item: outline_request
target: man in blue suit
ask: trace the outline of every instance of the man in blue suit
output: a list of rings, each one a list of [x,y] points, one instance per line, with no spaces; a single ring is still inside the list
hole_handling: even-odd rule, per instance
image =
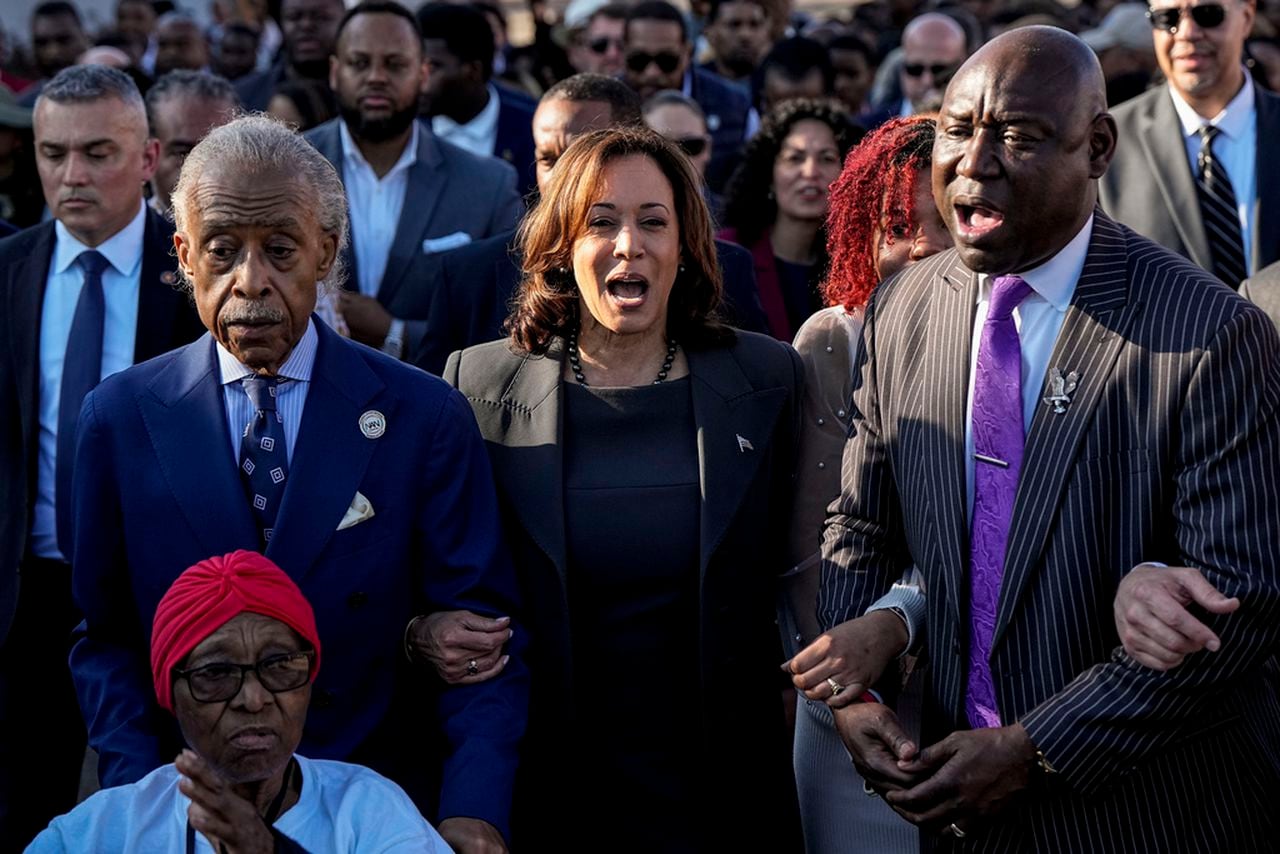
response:
[[[528,688],[519,626],[495,676],[479,684],[442,685],[406,660],[406,646],[422,641],[424,611],[470,607],[491,615],[516,611],[517,586],[500,530],[496,497],[484,446],[465,400],[435,378],[337,335],[312,315],[318,289],[339,276],[348,220],[343,190],[331,166],[302,139],[271,119],[248,116],[212,131],[190,154],[174,196],[178,263],[209,336],[111,378],[86,397],[81,413],[73,507],[73,593],[86,618],[77,631],[70,664],[105,786],[134,781],[176,754],[178,734],[160,713],[149,688],[147,658],[151,621],[158,598],[183,568],[207,556],[241,548],[261,550],[293,577],[313,604],[326,653],[304,732],[303,751],[312,756],[361,762],[400,782],[458,852],[503,850],[518,743],[525,724]]]
[[[483,12],[468,6],[437,2],[425,5],[417,11],[417,17],[425,42],[427,72],[422,101],[423,115],[429,116],[433,132],[439,137],[478,155],[495,157],[511,164],[519,172],[521,193],[527,192],[534,187],[534,149],[530,126],[536,104],[533,99],[513,89],[492,83],[495,49],[493,32]]]
[[[343,259],[350,272],[350,287],[338,294],[338,306],[351,337],[400,358],[411,352],[423,335],[424,320],[411,306],[427,303],[432,255],[510,229],[523,211],[513,168],[486,156],[478,156],[436,138],[415,119],[424,72],[421,34],[414,16],[397,3],[378,0],[351,8],[340,22],[330,76],[342,116],[311,130],[305,137],[335,166],[344,183],[352,231],[350,253]]]

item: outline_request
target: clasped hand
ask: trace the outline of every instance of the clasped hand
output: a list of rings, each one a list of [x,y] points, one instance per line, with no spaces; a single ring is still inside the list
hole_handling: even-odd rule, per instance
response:
[[[1005,808],[1014,797],[1028,785],[1036,750],[1022,725],[955,732],[921,752],[904,731],[892,709],[877,703],[862,703],[833,711],[837,729],[864,780],[903,818],[928,830],[938,831],[954,823],[962,829]]]

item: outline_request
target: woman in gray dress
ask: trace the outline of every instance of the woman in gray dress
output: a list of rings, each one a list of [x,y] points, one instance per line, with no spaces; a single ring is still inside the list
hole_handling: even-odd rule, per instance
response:
[[[840,494],[841,455],[851,419],[849,405],[860,344],[864,307],[875,286],[902,268],[952,245],[933,201],[929,182],[935,117],[924,115],[890,121],[867,136],[849,154],[841,174],[831,188],[827,228],[831,267],[823,290],[827,307],[810,317],[798,333],[794,344],[805,365],[804,420],[790,546],[792,563],[813,567],[796,575],[790,595],[799,614],[798,643],[810,642],[788,663],[800,695],[796,719],[795,770],[807,851],[817,854],[857,851],[916,852],[919,848],[917,828],[894,814],[882,800],[868,796],[834,727],[831,710],[860,700],[882,674],[868,666],[878,641],[905,621],[911,641],[923,608],[922,594],[909,576],[865,615],[817,635],[817,555],[828,505]],[[896,706],[906,727],[919,720],[919,679],[908,682]]]
[[[519,233],[525,274],[509,323],[511,338],[453,354],[443,375],[468,397],[488,446],[529,613],[532,698],[513,821],[516,846],[554,843],[566,848],[615,851],[797,850],[799,835],[779,665],[783,658],[775,624],[776,579],[784,566],[800,408],[801,365],[790,345],[723,326],[714,317],[722,286],[701,185],[683,152],[655,132],[620,128],[582,136],[570,146]]]

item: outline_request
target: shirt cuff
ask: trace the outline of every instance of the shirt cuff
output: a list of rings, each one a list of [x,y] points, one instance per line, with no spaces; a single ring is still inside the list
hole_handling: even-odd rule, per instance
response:
[[[914,584],[895,583],[891,590],[867,608],[866,614],[881,610],[892,610],[902,618],[908,630],[908,641],[902,655],[916,654],[918,644],[922,639],[924,622],[926,618],[926,595]]]
[[[398,318],[393,318],[381,349],[385,353],[399,359],[403,359],[405,325],[405,321]]]

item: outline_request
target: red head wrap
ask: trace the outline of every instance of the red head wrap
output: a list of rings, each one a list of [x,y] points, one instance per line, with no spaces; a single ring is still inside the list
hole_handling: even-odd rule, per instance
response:
[[[315,652],[311,668],[311,679],[315,678],[320,666],[320,644],[312,608],[300,589],[277,565],[259,553],[241,550],[222,556],[209,558],[187,569],[174,582],[157,605],[152,628],[151,664],[157,699],[161,706],[172,713],[172,670],[197,646],[227,622],[243,612],[261,614],[283,622],[311,644]]]

